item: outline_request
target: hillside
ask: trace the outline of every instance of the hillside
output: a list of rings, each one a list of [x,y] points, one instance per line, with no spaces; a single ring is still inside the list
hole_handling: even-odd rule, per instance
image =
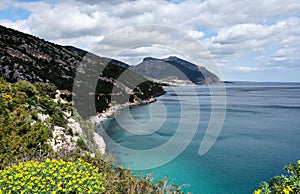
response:
[[[94,130],[94,126],[90,121],[82,119],[73,106],[73,103],[65,101],[57,95],[54,96],[56,88],[53,84],[48,84],[40,82],[32,84],[26,81],[19,80],[15,83],[9,83],[0,77],[0,188],[0,193],[104,193],[108,194],[121,193],[137,193],[141,194],[146,193],[181,193],[180,186],[169,182],[166,179],[158,181],[158,183],[151,183],[152,180],[151,175],[143,177],[132,175],[131,171],[115,165],[111,156],[104,154],[105,145],[102,138]],[[93,176],[97,178],[91,180]]]
[[[83,118],[94,114],[95,107],[85,105],[88,99],[96,102],[96,111],[100,112],[115,103],[124,103],[131,100],[136,104],[145,102],[149,99],[164,92],[161,86],[148,80],[141,76],[128,70],[128,65],[116,60],[100,57],[77,48],[69,46],[60,46],[26,34],[0,26],[0,148],[0,192],[9,193],[103,193],[111,194],[116,193],[182,193],[180,186],[169,182],[167,178],[160,180],[156,183],[152,183],[152,175],[140,176],[134,176],[131,171],[118,166],[114,163],[114,159],[104,153],[106,146],[103,138],[96,133],[92,122]],[[65,96],[69,100],[79,96],[83,99],[69,102],[63,99]],[[73,103],[79,103],[84,111],[75,108]],[[84,92],[82,96],[78,91]],[[91,83],[94,79],[96,83]]]
[[[148,80],[143,77],[128,70],[128,65],[119,61],[98,56],[83,50],[70,46],[61,46],[21,32],[0,26],[0,76],[13,83],[19,80],[25,80],[33,83],[38,82],[53,83],[58,89],[72,91],[76,88],[77,91],[81,91],[87,93],[82,98],[78,100],[78,106],[84,107],[84,113],[94,114],[96,112],[101,112],[107,108],[111,102],[111,96],[118,96],[114,98],[121,101],[116,103],[124,103],[124,101],[141,101],[164,93],[162,87]],[[87,107],[84,103],[85,100],[95,101],[96,107],[92,106]],[[74,84],[75,77],[84,77]],[[122,75],[122,80],[117,81],[120,75]]]
[[[153,79],[159,80],[166,83],[181,84],[206,84],[219,83],[220,79],[215,75],[209,71],[204,67],[200,67],[192,63],[179,58],[174,56],[169,57],[164,59],[159,59],[150,57],[144,58],[140,64],[131,67],[131,70]]]

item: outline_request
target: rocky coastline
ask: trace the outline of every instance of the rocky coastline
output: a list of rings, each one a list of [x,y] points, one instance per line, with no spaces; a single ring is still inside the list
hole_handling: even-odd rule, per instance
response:
[[[105,125],[104,124],[108,119],[112,118],[123,108],[132,107],[149,104],[157,101],[156,100],[156,99],[152,97],[152,98],[146,100],[142,100],[134,102],[128,102],[124,104],[117,104],[113,105],[101,113],[96,114],[98,115],[92,116],[88,119],[94,124],[95,130],[96,131],[100,129],[100,130],[104,130],[105,129]],[[105,141],[102,136],[101,136],[96,132],[94,132],[94,138],[96,137],[95,141],[99,148],[101,148],[101,153],[105,153],[105,150],[106,146]]]
[[[98,115],[92,116],[88,119],[94,124],[95,128],[96,128],[103,124],[104,121],[110,118],[113,118],[114,116],[120,109],[128,107],[131,107],[143,105],[155,102],[157,100],[154,98],[149,98],[151,99],[137,101],[135,102],[128,102],[124,104],[116,104],[111,106],[107,109],[101,113],[96,114]]]

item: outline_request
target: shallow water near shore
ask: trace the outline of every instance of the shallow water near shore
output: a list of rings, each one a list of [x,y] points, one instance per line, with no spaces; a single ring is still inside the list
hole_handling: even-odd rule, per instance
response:
[[[126,127],[130,127],[130,131],[124,129],[124,125],[120,125],[118,121],[129,122],[128,112],[121,110],[117,119],[112,119],[109,126],[106,130],[107,135],[115,142],[121,146],[135,150],[146,150],[160,146],[171,139],[176,132],[181,118],[185,117],[187,123],[200,121],[196,132],[188,147],[173,160],[159,167],[150,169],[160,179],[166,175],[175,182],[181,184],[191,185],[183,190],[195,193],[252,193],[258,186],[261,181],[268,181],[271,177],[285,173],[283,167],[291,162],[296,162],[300,157],[300,83],[252,83],[232,83],[226,84],[227,104],[225,121],[220,134],[216,142],[209,152],[202,156],[198,154],[199,147],[208,125],[211,112],[211,95],[207,86],[166,88],[167,93],[157,98],[157,102],[151,104],[130,108],[130,113],[136,122],[145,123],[159,121],[164,116],[162,111],[155,111],[155,107],[164,104],[167,115],[161,127],[152,133],[151,125],[142,129],[135,123],[126,122]],[[113,153],[125,167],[133,167],[137,161],[143,162],[144,158],[131,158],[129,153],[119,152],[114,143],[107,141],[107,151]],[[191,106],[190,101],[192,97],[198,98],[199,106]],[[157,160],[162,156],[160,152],[152,156],[153,161]],[[194,111],[200,110],[200,117],[195,117]],[[144,136],[133,132],[144,130]],[[196,90],[196,96],[191,96],[191,89]],[[184,111],[184,115],[182,115],[185,105],[189,111]],[[187,133],[192,130],[186,127]],[[211,87],[218,87],[217,84]],[[149,108],[153,110],[149,112]]]

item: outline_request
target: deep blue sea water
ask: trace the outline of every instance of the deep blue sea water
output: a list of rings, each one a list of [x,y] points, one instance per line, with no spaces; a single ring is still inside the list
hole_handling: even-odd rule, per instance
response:
[[[195,193],[213,194],[220,193],[252,193],[259,185],[260,181],[268,181],[271,177],[284,173],[283,167],[288,163],[295,162],[300,158],[300,83],[230,83],[226,84],[226,100],[225,119],[220,133],[215,143],[205,155],[198,155],[199,147],[207,129],[212,112],[211,100],[214,96],[223,95],[219,93],[212,94],[207,86],[165,88],[168,93],[157,98],[157,102],[147,105],[134,107],[127,110],[122,110],[111,122],[110,126],[106,129],[106,133],[112,140],[107,142],[108,152],[112,152],[126,168],[140,168],[143,163],[154,163],[170,156],[169,152],[179,152],[176,158],[158,167],[150,169],[157,178],[162,178],[166,175],[175,182],[181,184],[190,184],[183,190]],[[134,152],[118,149],[117,145],[133,150],[145,151],[147,156],[135,156]],[[174,140],[178,141],[165,147],[164,151],[153,153],[148,150],[162,147],[165,143]],[[217,115],[223,113],[217,109],[213,110]],[[221,85],[213,85],[214,89],[218,90]],[[222,120],[221,116],[214,117]],[[130,114],[135,122],[131,121]],[[216,120],[211,123],[221,122]],[[184,143],[189,143],[185,148]],[[180,123],[181,128],[177,128]]]

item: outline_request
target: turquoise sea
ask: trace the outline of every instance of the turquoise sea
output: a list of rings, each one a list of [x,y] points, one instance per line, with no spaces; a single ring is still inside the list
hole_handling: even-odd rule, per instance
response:
[[[260,182],[269,180],[273,176],[286,172],[282,169],[286,164],[297,161],[300,157],[300,83],[264,83],[240,82],[225,84],[226,94],[226,100],[225,119],[220,132],[215,143],[205,155],[198,155],[200,144],[203,139],[213,111],[217,116],[210,123],[221,122],[222,118],[221,112],[216,109],[212,109],[212,99],[221,93],[212,93],[208,86],[184,87],[166,87],[166,94],[157,98],[157,102],[120,111],[116,118],[111,120],[109,127],[105,130],[108,149],[107,151],[113,153],[124,167],[141,169],[141,164],[152,164],[172,156],[171,152],[179,152],[175,158],[165,163],[161,162],[162,166],[146,169],[149,165],[142,172],[152,171],[157,178],[162,178],[166,175],[176,183],[190,185],[183,190],[196,194],[237,193],[251,193],[258,187]],[[176,141],[161,152],[149,152],[149,150],[162,147],[168,141]],[[143,151],[147,156],[135,155],[134,150]],[[211,85],[217,90],[222,85]],[[120,145],[128,150],[119,149]]]

